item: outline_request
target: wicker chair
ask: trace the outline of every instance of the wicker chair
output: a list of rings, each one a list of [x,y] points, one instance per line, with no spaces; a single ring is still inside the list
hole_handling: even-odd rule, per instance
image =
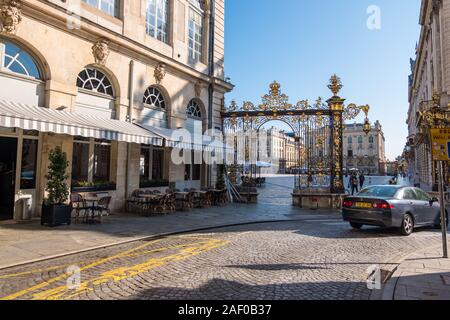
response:
[[[87,206],[86,202],[80,194],[71,194],[70,197],[70,205],[72,209],[72,213],[75,212],[75,220],[77,223],[80,217],[81,211],[83,211],[83,219],[84,219],[90,208]]]
[[[99,214],[100,219],[104,216],[108,216],[111,214],[110,209],[110,205],[112,198],[111,196],[101,198],[98,202],[98,204],[95,208],[94,211],[98,212]]]
[[[143,212],[145,204],[145,199],[144,199],[140,197],[144,192],[141,190],[134,190],[132,193],[131,197],[126,201],[126,212],[137,211]]]

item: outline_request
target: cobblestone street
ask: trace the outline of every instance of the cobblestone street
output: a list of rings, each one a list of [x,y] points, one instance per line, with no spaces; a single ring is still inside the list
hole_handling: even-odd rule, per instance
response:
[[[385,270],[394,270],[399,259],[419,249],[439,244],[439,230],[424,229],[407,238],[399,236],[396,231],[371,228],[355,231],[337,219],[255,224],[212,230],[207,232],[165,237],[161,239],[135,242],[128,244],[4,270],[0,274],[0,290],[2,299],[359,299],[369,299],[371,291],[366,288],[367,268],[372,265],[378,265]],[[77,271],[78,267],[81,276],[79,286],[69,287],[77,283],[75,275],[69,276],[70,270]]]

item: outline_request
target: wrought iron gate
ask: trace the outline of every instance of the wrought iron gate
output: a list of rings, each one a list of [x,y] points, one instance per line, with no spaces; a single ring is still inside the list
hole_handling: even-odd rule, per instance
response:
[[[243,157],[235,156],[234,165],[241,165],[245,163],[254,163],[260,160],[258,151],[261,146],[260,128],[266,123],[273,120],[283,121],[292,128],[294,135],[296,159],[295,174],[295,189],[306,190],[312,190],[328,193],[341,194],[345,192],[343,180],[343,137],[344,121],[354,119],[363,111],[366,115],[364,127],[367,135],[370,131],[371,126],[368,118],[369,106],[344,105],[345,100],[337,95],[343,86],[339,77],[332,75],[328,87],[334,95],[326,101],[319,97],[311,106],[308,100],[299,101],[294,105],[289,103],[289,97],[281,92],[279,83],[275,82],[270,85],[270,92],[262,97],[262,104],[256,106],[250,102],[244,102],[240,108],[233,100],[230,106],[222,112],[224,132],[229,145],[231,136],[237,154],[243,150]]]

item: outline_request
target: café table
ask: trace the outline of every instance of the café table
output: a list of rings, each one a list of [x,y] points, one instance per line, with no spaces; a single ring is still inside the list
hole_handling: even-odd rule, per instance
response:
[[[96,206],[97,206],[100,199],[100,197],[88,196],[84,198],[84,199],[88,208],[90,209],[91,213],[91,217],[89,220],[89,212],[85,215],[85,219],[84,223],[88,223],[87,224],[96,222],[94,218],[95,210]]]

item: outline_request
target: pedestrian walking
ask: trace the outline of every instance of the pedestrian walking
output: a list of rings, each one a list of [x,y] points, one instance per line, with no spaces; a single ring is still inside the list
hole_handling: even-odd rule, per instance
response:
[[[360,190],[361,189],[362,189],[364,185],[365,181],[365,177],[363,173],[361,173],[359,177]]]
[[[352,174],[349,181],[349,188],[351,188],[351,192],[353,196],[354,195],[356,190],[356,193],[358,193],[358,179],[356,174]]]

